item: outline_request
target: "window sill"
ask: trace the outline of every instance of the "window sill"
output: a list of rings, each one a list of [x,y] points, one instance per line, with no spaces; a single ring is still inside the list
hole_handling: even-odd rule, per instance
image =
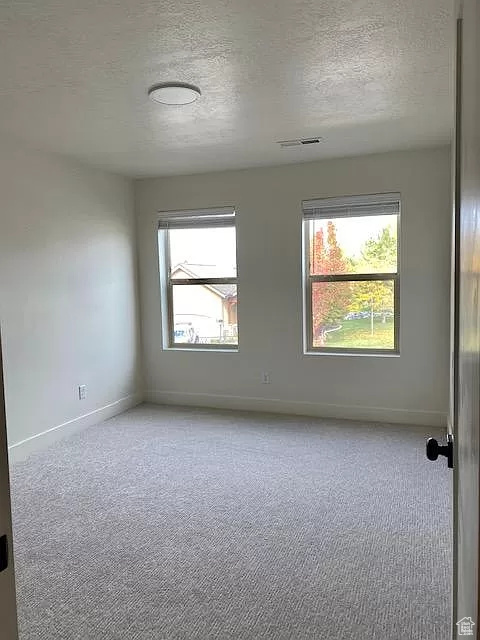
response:
[[[368,357],[370,358],[374,357],[385,358],[399,358],[401,353],[397,352],[390,352],[370,351],[366,350],[361,352],[359,351],[337,351],[333,350],[331,351],[325,350],[323,351],[304,351],[303,355],[308,356],[330,356],[353,357]]]
[[[179,347],[163,347],[163,351],[170,352],[184,352],[193,353],[197,352],[204,353],[230,353],[230,354],[239,352],[238,348],[229,349],[221,348],[222,347],[216,348],[199,348],[185,347],[187,348]]]

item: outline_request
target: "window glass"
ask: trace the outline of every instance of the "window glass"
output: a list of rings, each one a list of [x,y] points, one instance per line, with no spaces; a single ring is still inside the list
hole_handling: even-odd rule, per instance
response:
[[[310,247],[309,270],[310,274],[317,275],[352,273],[395,273],[397,269],[397,216],[393,215],[375,216],[328,219],[317,219],[310,221]]]
[[[210,345],[214,344],[227,345],[238,345],[237,320],[237,285],[188,285],[173,285],[173,340],[175,345],[183,344]]]
[[[208,278],[223,277],[236,277],[236,240],[235,227],[173,229],[169,230],[170,258],[171,278],[190,277],[188,272],[192,271],[192,277]]]
[[[166,287],[162,290],[165,294],[162,300],[165,321],[168,322],[168,346],[184,348],[236,348],[238,344],[236,242],[236,230],[234,224],[219,226],[206,226],[200,214],[196,223],[195,219],[184,226],[160,228],[158,237],[164,261]]]
[[[398,232],[400,203],[398,199],[390,208],[395,212],[387,214],[379,196],[379,203],[373,195],[369,200],[376,209],[367,215],[362,204],[358,205],[357,211],[363,210],[360,215],[355,215],[355,198],[347,198],[349,212],[329,218],[319,202],[318,213],[305,209],[305,271],[306,349],[316,351],[338,350],[343,351],[398,351],[399,321],[399,309]]]
[[[394,284],[393,280],[384,280],[380,281],[346,282],[316,282],[312,284],[312,299],[311,303],[312,315],[313,346],[318,348],[325,347],[333,347],[345,349],[394,349],[395,343]]]

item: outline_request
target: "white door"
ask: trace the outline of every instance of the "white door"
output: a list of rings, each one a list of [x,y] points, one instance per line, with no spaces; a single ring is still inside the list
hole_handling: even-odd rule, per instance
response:
[[[0,342],[0,627],[2,640],[17,640],[18,636],[17,629],[16,603],[14,573],[12,545],[11,513],[7,448],[6,425],[3,378],[1,342]]]
[[[457,295],[456,332],[454,438],[454,582],[453,586],[454,604],[453,638],[479,638],[479,602],[480,466],[480,0],[463,0],[458,12],[457,35],[457,96],[455,182],[457,249]]]

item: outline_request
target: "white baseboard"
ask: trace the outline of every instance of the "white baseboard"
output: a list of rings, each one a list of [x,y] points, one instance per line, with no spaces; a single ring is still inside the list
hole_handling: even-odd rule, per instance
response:
[[[73,419],[51,428],[45,431],[8,446],[9,456],[9,463],[18,462],[24,459],[33,453],[41,450],[53,443],[84,428],[88,427],[119,414],[143,402],[143,393],[137,392],[104,406]]]
[[[328,418],[333,418],[388,423],[396,423],[408,425],[438,427],[447,427],[447,413],[423,410],[414,411],[399,409],[376,407],[352,406],[265,398],[178,392],[174,391],[163,391],[147,390],[144,395],[145,400],[156,404],[193,406],[226,409],[259,411],[265,412]]]

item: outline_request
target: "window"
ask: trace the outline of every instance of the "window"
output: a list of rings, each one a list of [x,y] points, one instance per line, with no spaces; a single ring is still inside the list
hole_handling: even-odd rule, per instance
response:
[[[399,194],[382,194],[380,195],[303,201],[305,277],[304,287],[305,301],[305,347],[307,352],[399,353],[399,239],[400,205]]]
[[[162,306],[164,322],[164,346],[177,348],[224,349],[237,349],[238,343],[236,245],[235,212],[233,208],[211,210],[166,212],[159,215],[159,244],[161,263]]]

